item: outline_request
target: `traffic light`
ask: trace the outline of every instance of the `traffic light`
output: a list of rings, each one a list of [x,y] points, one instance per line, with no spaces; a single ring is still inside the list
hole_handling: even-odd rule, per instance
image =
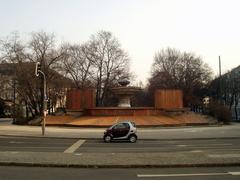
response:
[[[37,62],[35,68],[35,75],[38,76],[39,74],[39,70],[40,72],[41,68],[40,62]]]

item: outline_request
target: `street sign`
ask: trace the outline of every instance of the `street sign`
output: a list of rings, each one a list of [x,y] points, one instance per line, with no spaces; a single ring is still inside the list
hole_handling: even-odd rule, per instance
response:
[[[35,75],[38,76],[39,76],[39,72],[41,69],[41,67],[40,62],[37,62],[35,66]]]

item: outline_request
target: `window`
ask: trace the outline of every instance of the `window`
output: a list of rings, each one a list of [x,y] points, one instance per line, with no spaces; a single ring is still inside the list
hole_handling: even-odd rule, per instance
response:
[[[123,124],[126,129],[130,129],[130,125],[127,123],[123,123]]]

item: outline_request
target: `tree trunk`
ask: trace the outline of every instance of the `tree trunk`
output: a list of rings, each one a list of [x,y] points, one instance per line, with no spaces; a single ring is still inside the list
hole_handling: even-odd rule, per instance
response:
[[[235,116],[235,120],[238,120],[238,116],[237,105],[234,106]]]

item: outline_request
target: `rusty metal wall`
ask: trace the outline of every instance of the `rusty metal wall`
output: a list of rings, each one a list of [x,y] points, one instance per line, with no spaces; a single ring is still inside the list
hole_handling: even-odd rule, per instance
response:
[[[92,89],[87,89],[83,90],[77,89],[70,89],[72,90],[68,90],[67,95],[67,101],[66,105],[67,109],[74,110],[80,110],[88,108],[94,108],[95,106],[95,91]]]
[[[183,108],[183,95],[181,90],[171,89],[164,90],[160,89],[155,91],[155,108],[160,109],[174,109]]]
[[[86,111],[86,115],[93,116],[147,116],[158,115],[162,114],[162,111],[153,107],[136,107],[130,108],[112,107],[100,107],[102,108],[97,108],[87,109]]]
[[[94,108],[96,105],[96,97],[95,90],[93,89],[86,89],[82,91],[83,95],[82,100],[83,105],[81,105],[85,108],[83,109]]]
[[[74,110],[79,110],[95,108],[96,101],[95,98],[95,90],[91,89],[79,90],[81,89],[72,89],[67,91],[67,101],[66,105],[67,109]],[[174,90],[176,89],[168,90],[161,90],[161,89],[155,91],[155,108],[158,109],[176,109],[183,108],[183,95],[181,90]],[[149,110],[145,111],[141,110],[142,111],[135,110],[135,112],[130,112],[136,115],[139,114],[144,114],[144,115],[148,114],[152,114],[152,112],[148,112]],[[107,113],[111,114],[116,114],[113,112],[107,112]],[[105,112],[102,114],[107,114]],[[115,110],[111,110],[109,111],[113,111]]]

